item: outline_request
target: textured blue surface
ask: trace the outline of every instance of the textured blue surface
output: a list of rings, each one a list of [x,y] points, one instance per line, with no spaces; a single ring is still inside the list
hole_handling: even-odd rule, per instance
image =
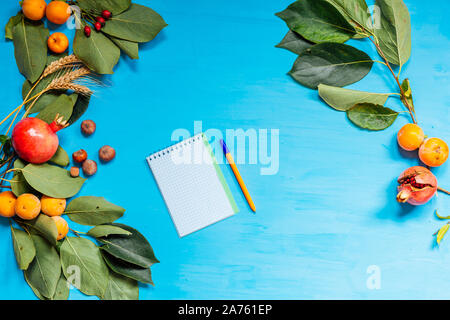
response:
[[[105,143],[117,148],[117,158],[110,164],[100,166],[98,174],[89,180],[80,194],[102,196],[128,209],[122,221],[136,227],[149,239],[161,263],[152,268],[155,287],[141,286],[141,299],[218,299],[222,298],[313,299],[338,298],[350,299],[433,298],[450,298],[449,282],[450,242],[445,239],[440,248],[434,247],[432,234],[443,224],[432,215],[437,207],[444,214],[450,214],[450,199],[443,194],[419,209],[398,205],[395,200],[396,178],[408,166],[419,164],[415,156],[401,153],[396,144],[395,133],[408,119],[405,114],[389,129],[376,133],[361,131],[350,124],[344,113],[335,112],[319,100],[316,92],[298,85],[286,74],[295,59],[295,54],[274,47],[288,30],[273,14],[287,7],[291,0],[274,1],[240,0],[149,1],[138,0],[162,14],[169,25],[152,43],[141,46],[140,61],[122,59],[112,76],[105,79],[107,87],[99,88],[84,119],[96,120],[98,129],[92,138],[83,138],[77,125],[60,133],[62,146],[71,153],[83,147],[92,155]],[[280,129],[280,169],[277,175],[260,176],[260,165],[241,165],[240,170],[255,201],[257,214],[251,213],[229,169],[222,167],[240,209],[236,216],[185,238],[179,239],[144,158],[150,153],[171,143],[171,134],[177,128],[193,129],[194,120],[203,121],[203,129]],[[427,1],[405,0],[412,15],[413,54],[402,75],[409,78],[414,92],[419,122],[429,136],[438,136],[450,142],[449,118],[450,30],[447,0],[435,0],[431,6]],[[8,223],[0,220],[0,299],[35,299],[15,263]],[[0,58],[2,62],[2,89],[0,93],[2,116],[20,103],[22,79],[15,64],[12,43],[1,39]],[[376,64],[369,76],[351,88],[390,93],[396,89],[384,66]],[[375,264],[381,269],[381,290],[370,290],[366,287],[367,267]],[[18,10],[15,1],[5,1],[0,12],[1,25]],[[443,187],[450,187],[450,173],[447,165],[434,170]],[[354,45],[370,52],[373,58],[378,59],[368,41],[351,41]],[[387,104],[400,111],[401,105],[391,97]],[[84,295],[73,289],[71,299],[85,299]]]

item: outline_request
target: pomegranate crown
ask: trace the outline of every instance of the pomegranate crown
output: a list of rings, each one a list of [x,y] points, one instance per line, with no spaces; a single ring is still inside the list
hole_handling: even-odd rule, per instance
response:
[[[54,121],[49,125],[52,131],[56,133],[57,132],[69,126],[68,121],[64,120],[64,117],[57,114],[55,117]]]

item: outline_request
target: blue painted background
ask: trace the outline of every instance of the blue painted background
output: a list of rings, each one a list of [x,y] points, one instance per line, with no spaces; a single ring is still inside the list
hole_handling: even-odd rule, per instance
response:
[[[84,139],[77,125],[60,133],[61,145],[71,153],[83,147],[96,160],[98,147],[108,143],[117,149],[117,158],[110,164],[100,166],[96,177],[90,178],[80,194],[101,196],[128,209],[122,222],[135,226],[149,239],[161,263],[152,268],[155,287],[141,286],[141,299],[333,299],[450,298],[449,282],[450,240],[444,240],[440,248],[434,247],[432,234],[444,224],[432,215],[437,207],[443,214],[450,215],[450,198],[442,195],[420,208],[398,205],[395,200],[397,176],[407,167],[418,164],[415,155],[400,153],[394,135],[409,119],[404,115],[389,129],[376,133],[361,131],[350,124],[344,113],[334,111],[321,102],[316,92],[298,85],[286,74],[296,57],[291,52],[274,48],[288,29],[274,14],[287,6],[292,1],[222,0],[167,1],[161,0],[138,0],[159,12],[170,25],[152,43],[141,46],[140,61],[122,58],[113,75],[105,79],[106,87],[98,89],[84,118],[96,120],[98,129],[94,136]],[[194,120],[203,121],[203,129],[280,129],[280,168],[277,175],[260,176],[260,165],[241,165],[240,170],[257,205],[257,215],[251,214],[227,166],[222,167],[240,209],[240,214],[183,239],[178,238],[159,192],[144,159],[148,154],[169,144],[173,130],[184,127],[192,132]],[[449,119],[450,105],[450,47],[447,0],[435,0],[432,4],[418,0],[405,0],[412,16],[413,54],[402,75],[411,79],[419,122],[429,136],[437,136],[450,141]],[[7,220],[1,220],[0,228],[0,299],[35,299],[15,262]],[[2,116],[20,103],[23,78],[15,65],[12,42],[1,40],[2,80],[0,94]],[[370,75],[350,88],[392,93],[396,88],[385,67],[376,63]],[[381,290],[368,290],[366,268],[375,264],[381,269]],[[3,26],[9,17],[17,12],[18,4],[9,0],[0,12],[0,21]],[[450,172],[447,164],[434,171],[443,187],[450,188]],[[367,40],[350,43],[368,52],[375,59],[379,59]],[[387,106],[402,110],[396,98],[390,98]],[[84,295],[73,289],[71,299],[85,299]]]

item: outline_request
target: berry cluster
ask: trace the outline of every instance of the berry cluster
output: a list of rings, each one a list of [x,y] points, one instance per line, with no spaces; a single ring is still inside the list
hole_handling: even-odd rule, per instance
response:
[[[422,189],[422,188],[426,187],[426,185],[418,183],[416,181],[415,177],[409,177],[404,180],[403,184],[409,184],[413,187],[418,189]]]
[[[95,20],[94,27],[96,31],[100,31],[105,25],[106,24],[106,20],[110,19],[112,17],[112,13],[111,12],[107,10],[103,10],[102,15],[95,18]],[[86,37],[90,37],[92,31],[90,26],[85,26],[84,31]]]

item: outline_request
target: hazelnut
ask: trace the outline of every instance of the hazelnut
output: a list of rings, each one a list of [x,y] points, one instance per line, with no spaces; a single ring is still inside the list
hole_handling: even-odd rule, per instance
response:
[[[94,121],[90,120],[84,120],[81,124],[81,129],[84,135],[88,136],[92,135],[95,131],[96,129],[96,125]]]
[[[73,153],[72,157],[75,162],[80,163],[84,162],[87,158],[87,152],[85,150],[81,149]]]
[[[78,167],[71,167],[70,171],[70,175],[75,178],[76,177],[80,176],[79,175],[80,170],[79,169]]]
[[[104,145],[99,151],[99,157],[102,162],[108,162],[114,159],[116,154],[115,150],[111,147],[107,145]]]
[[[95,161],[91,160],[87,160],[83,162],[82,167],[83,172],[86,176],[90,176],[94,175],[97,171],[97,164]]]

